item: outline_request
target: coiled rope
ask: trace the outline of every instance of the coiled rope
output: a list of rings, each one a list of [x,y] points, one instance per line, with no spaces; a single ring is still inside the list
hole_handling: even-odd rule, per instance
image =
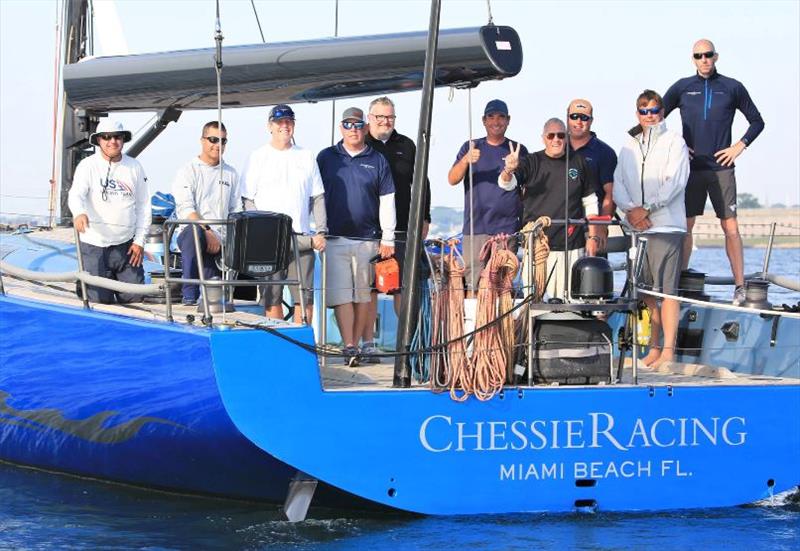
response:
[[[514,354],[514,329],[512,317],[503,315],[513,308],[513,281],[519,268],[519,262],[515,254],[507,247],[508,235],[500,234],[490,239],[482,248],[480,258],[486,265],[481,275],[482,280],[486,282],[478,291],[476,326],[481,327],[500,317],[502,322],[498,325],[492,325],[476,334],[474,342],[474,383],[472,389],[477,399],[484,401],[490,399],[503,388],[506,378],[510,377]]]
[[[547,261],[550,251],[549,240],[544,230],[551,225],[551,220],[548,216],[543,216],[534,221],[528,222],[522,229],[523,235],[527,235],[532,231],[534,240],[533,247],[533,251],[529,250],[527,238],[525,241],[525,246],[523,254],[523,265],[529,267],[533,261],[534,269],[534,275],[533,288],[531,291],[533,303],[540,303],[544,294],[547,280]]]

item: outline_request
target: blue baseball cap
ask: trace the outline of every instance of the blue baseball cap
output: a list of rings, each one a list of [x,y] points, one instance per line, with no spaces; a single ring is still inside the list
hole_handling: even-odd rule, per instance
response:
[[[295,114],[289,105],[281,104],[275,106],[270,110],[268,120],[273,121],[285,118],[288,118],[295,121]]]
[[[488,102],[485,108],[484,113],[484,117],[493,113],[499,113],[503,115],[508,116],[509,115],[508,108],[505,102],[499,99],[495,99]]]

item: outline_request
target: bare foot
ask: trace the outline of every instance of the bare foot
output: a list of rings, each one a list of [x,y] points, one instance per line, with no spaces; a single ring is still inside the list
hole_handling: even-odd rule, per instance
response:
[[[658,348],[651,347],[647,355],[641,360],[645,366],[651,366],[658,361],[662,353],[662,349]]]
[[[674,354],[673,350],[670,348],[666,348],[662,350],[660,355],[658,359],[651,367],[659,367],[669,362],[675,361]]]

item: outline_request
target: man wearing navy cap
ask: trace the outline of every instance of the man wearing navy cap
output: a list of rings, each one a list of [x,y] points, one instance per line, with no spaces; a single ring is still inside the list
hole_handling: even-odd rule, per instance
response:
[[[298,254],[300,262],[300,278],[303,286],[307,321],[311,323],[313,308],[313,278],[315,258],[314,250],[324,251],[327,225],[323,185],[313,153],[294,144],[295,114],[290,106],[281,104],[271,108],[268,118],[268,130],[271,136],[270,141],[252,153],[243,173],[242,193],[246,209],[276,212],[286,214],[292,218],[293,231],[298,234]],[[260,289],[267,316],[277,319],[283,319],[282,295],[283,285],[263,285]],[[293,285],[289,289],[294,305],[294,322],[302,322],[299,288]],[[296,279],[297,267],[292,254],[291,261],[286,271],[270,276],[274,280]],[[310,224],[313,215],[315,226],[313,231]]]
[[[340,125],[342,140],[320,152],[317,159],[325,190],[326,211],[332,214],[329,223],[331,237],[335,235],[328,247],[326,304],[332,306],[345,347],[343,352],[345,364],[352,367],[358,365],[360,358],[358,340],[364,333],[365,325],[370,322],[369,308],[371,300],[372,272],[370,261],[378,252],[384,259],[394,254],[394,232],[396,223],[394,183],[389,165],[383,155],[365,143],[367,131],[363,110],[352,106],[344,111]]]
[[[463,144],[448,175],[448,181],[453,187],[463,181],[465,191],[463,237],[462,245],[465,264],[465,279],[468,295],[472,297],[477,289],[481,267],[478,259],[482,246],[494,235],[502,233],[510,234],[519,231],[522,211],[522,203],[517,189],[506,191],[497,185],[498,179],[505,166],[504,158],[514,150],[515,145],[519,146],[520,156],[525,156],[529,153],[525,146],[510,140],[505,136],[510,120],[508,108],[503,100],[495,99],[487,102],[482,120],[487,136]]]

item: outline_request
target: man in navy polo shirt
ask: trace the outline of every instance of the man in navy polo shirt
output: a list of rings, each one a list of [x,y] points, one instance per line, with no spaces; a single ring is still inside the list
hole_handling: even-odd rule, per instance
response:
[[[697,216],[703,214],[706,198],[710,197],[714,209],[725,235],[726,250],[736,285],[733,302],[738,305],[745,300],[743,250],[736,217],[737,192],[734,171],[734,161],[756,138],[764,128],[764,121],[746,89],[740,82],[717,73],[715,65],[719,55],[710,39],[700,39],[693,46],[693,60],[697,71],[695,75],[680,80],[670,87],[664,97],[665,118],[676,108],[680,110],[683,128],[683,137],[692,155],[689,178],[685,198],[687,222],[687,234],[684,243],[684,269],[688,266],[693,244],[692,231]],[[732,124],[737,109],[744,114],[749,126],[743,137],[732,146]]]
[[[396,222],[394,197],[395,189],[390,168],[384,156],[365,143],[367,130],[362,109],[351,107],[344,111],[340,125],[342,140],[335,145],[323,150],[316,156],[325,191],[325,201],[330,237],[327,247],[328,255],[326,276],[327,280],[326,301],[333,309],[344,344],[345,365],[355,367],[359,361],[358,341],[370,319],[369,308],[371,298],[372,272],[370,261],[378,252],[384,259],[394,254],[394,233]]]
[[[465,192],[463,236],[463,253],[466,266],[465,277],[468,296],[474,296],[481,269],[479,258],[481,248],[494,235],[502,233],[510,234],[519,231],[522,211],[522,204],[518,190],[505,191],[496,184],[505,165],[504,160],[515,145],[520,145],[520,157],[528,154],[527,148],[517,142],[512,143],[505,135],[510,119],[507,104],[497,98],[487,103],[482,120],[487,133],[486,137],[464,143],[458,152],[456,160],[449,172],[448,179],[450,185],[457,185],[463,181]]]
[[[570,144],[573,151],[581,153],[589,168],[596,174],[595,185],[595,192],[598,202],[598,210],[601,215],[613,216],[615,210],[613,199],[613,177],[617,162],[617,156],[613,149],[597,137],[595,132],[591,131],[593,120],[593,105],[586,99],[574,99],[568,106],[568,124]],[[608,232],[606,226],[598,226],[595,234],[599,239],[598,249],[602,252],[606,250]]]

